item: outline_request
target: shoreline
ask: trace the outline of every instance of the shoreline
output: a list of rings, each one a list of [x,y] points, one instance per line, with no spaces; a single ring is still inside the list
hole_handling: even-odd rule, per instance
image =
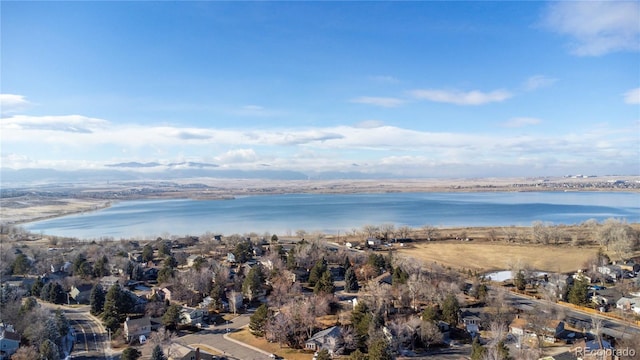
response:
[[[198,178],[177,180],[172,183],[152,181],[122,182],[106,184],[64,185],[52,185],[8,190],[0,200],[1,216],[0,223],[10,225],[19,225],[100,210],[110,207],[112,203],[124,201],[159,200],[177,200],[181,199],[198,201],[211,200],[232,200],[237,197],[246,196],[300,194],[355,194],[378,193],[478,193],[585,192],[604,192],[640,194],[640,176],[623,177],[631,180],[607,180],[603,178],[496,178],[474,179],[423,179],[389,180],[325,180],[291,181]]]

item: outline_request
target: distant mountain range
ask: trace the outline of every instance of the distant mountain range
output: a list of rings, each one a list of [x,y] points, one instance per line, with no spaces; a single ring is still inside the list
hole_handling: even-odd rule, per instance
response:
[[[35,169],[22,169],[0,168],[0,179],[4,187],[25,184],[75,183],[116,181],[143,180],[172,180],[205,177],[233,179],[260,179],[283,180],[304,180],[313,179],[322,180],[345,179],[373,179],[392,178],[391,174],[368,174],[356,172],[322,172],[307,174],[298,171],[280,170],[238,170],[222,169],[214,164],[185,162],[185,163],[162,164],[153,162],[147,163],[128,162],[108,165],[109,169],[97,170],[75,170]]]

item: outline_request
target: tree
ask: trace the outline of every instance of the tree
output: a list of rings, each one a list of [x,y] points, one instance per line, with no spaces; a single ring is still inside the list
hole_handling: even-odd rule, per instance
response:
[[[249,301],[253,301],[254,298],[261,288],[265,278],[261,266],[253,266],[245,278],[242,285],[242,290],[244,295],[246,295]]]
[[[105,294],[104,290],[101,285],[102,284],[97,283],[92,289],[90,295],[90,313],[93,315],[99,315],[103,311],[105,300]]]
[[[60,309],[55,310],[55,321],[59,336],[63,337],[67,335],[70,329],[70,325],[69,321],[66,317],[64,312]]]
[[[368,359],[367,355],[363,353],[358,349],[355,350],[355,351],[351,353],[348,359],[351,360],[366,360]]]
[[[405,271],[399,266],[395,267],[392,276],[392,285],[396,286],[401,284],[405,284],[409,278],[409,274]]]
[[[317,357],[315,357],[315,359],[320,360],[331,360],[332,358],[329,353],[327,349],[323,349],[318,352]]]
[[[349,267],[346,271],[345,276],[345,291],[350,292],[357,292],[359,287],[357,280],[357,279],[354,269],[353,271],[353,267]]]
[[[47,360],[60,360],[60,353],[58,347],[54,342],[47,338],[40,346],[39,350],[41,358]]]
[[[420,337],[423,343],[428,347],[431,345],[440,343],[443,341],[443,337],[442,333],[438,327],[434,322],[430,321],[425,321],[423,320],[420,327]]]
[[[433,322],[438,321],[440,317],[438,311],[438,309],[434,306],[429,306],[425,307],[421,316],[423,321]]]
[[[524,291],[526,288],[526,281],[524,272],[521,270],[519,270],[516,275],[515,280],[514,280],[516,288],[520,291]]]
[[[12,273],[15,274],[26,274],[28,271],[30,267],[30,263],[26,255],[22,253],[21,253],[16,256],[11,266]]]
[[[272,243],[277,243],[279,240],[278,236],[275,234],[274,233],[271,237],[271,239],[270,239]]]
[[[152,351],[151,360],[167,360],[167,358],[164,354],[160,346],[161,345],[156,345],[153,349]]]
[[[109,275],[109,270],[107,266],[108,264],[108,259],[105,254],[102,257],[98,258],[94,265],[93,271],[95,277],[101,277]]]
[[[169,241],[162,241],[159,246],[158,248],[158,252],[159,256],[171,256],[171,245]]]
[[[316,283],[327,269],[327,265],[325,259],[323,258],[317,261],[311,270],[309,274],[309,278],[308,280],[309,286],[313,287],[317,284]]]
[[[371,338],[368,350],[368,360],[390,360],[394,358],[391,352],[391,348],[389,343],[385,337],[381,334],[377,334]]]
[[[362,350],[366,350],[366,344],[368,337],[369,327],[373,320],[373,316],[369,311],[367,307],[363,302],[359,302],[356,306],[352,312],[351,317],[351,322],[354,328],[357,347]]]
[[[480,344],[477,337],[473,339],[472,348],[471,359],[474,360],[481,360],[485,359],[485,356],[487,352],[487,349]]]
[[[333,279],[330,271],[327,269],[323,272],[321,277],[315,285],[314,289],[314,293],[317,294],[323,293],[330,294],[334,292],[334,288]]]
[[[158,273],[157,280],[160,283],[165,283],[169,281],[173,278],[174,274],[174,271],[172,267],[168,266],[164,266]]]
[[[165,313],[162,317],[162,324],[168,329],[172,330],[176,329],[182,317],[181,313],[181,309],[179,305],[173,304],[168,307]]]
[[[31,288],[31,295],[34,296],[39,297],[41,292],[41,290],[44,285],[44,283],[41,277],[38,276],[34,282]]]
[[[460,307],[457,298],[454,294],[450,293],[446,297],[443,302],[442,307],[442,316],[443,320],[453,326],[458,325]]]
[[[144,262],[148,262],[153,260],[153,246],[152,248],[151,244],[146,244],[143,248],[142,255],[142,259]]]
[[[135,348],[127,347],[122,353],[121,360],[135,360],[139,359],[142,355],[142,353],[136,349]]]
[[[244,263],[252,258],[252,245],[250,241],[246,240],[241,240],[243,241],[238,242],[232,252],[234,254],[236,262],[240,263]]]
[[[264,336],[265,332],[265,327],[267,322],[268,316],[268,310],[267,305],[263,304],[258,307],[254,313],[250,318],[249,328],[252,334],[260,337]]]
[[[589,283],[587,279],[582,276],[578,276],[575,280],[568,293],[568,301],[575,305],[583,305],[587,302],[587,298],[589,289]]]

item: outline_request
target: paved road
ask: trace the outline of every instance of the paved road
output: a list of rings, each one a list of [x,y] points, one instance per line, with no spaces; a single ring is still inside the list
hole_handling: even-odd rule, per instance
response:
[[[66,306],[56,305],[45,302],[38,302],[43,306],[53,309],[62,309],[75,332],[76,342],[71,353],[72,359],[110,359],[112,353],[108,341],[108,336],[99,320],[89,314],[90,307],[88,305],[80,306]]]
[[[535,300],[528,297],[513,293],[509,293],[507,299],[513,306],[524,307],[532,307],[536,304],[550,304],[563,311],[566,315],[565,321],[569,323],[574,327],[579,328],[583,328],[587,331],[591,328],[592,316],[602,320],[603,332],[609,336],[630,338],[634,334],[640,334],[640,328],[627,322],[612,319],[608,317],[584,312],[568,307],[542,300]]]
[[[216,326],[212,326],[200,332],[181,337],[175,341],[183,345],[198,344],[203,344],[215,349],[222,353],[231,359],[252,360],[270,360],[268,353],[257,350],[244,346],[225,338],[226,333],[238,330],[249,323],[250,314],[244,314],[237,317],[228,324],[224,324]]]

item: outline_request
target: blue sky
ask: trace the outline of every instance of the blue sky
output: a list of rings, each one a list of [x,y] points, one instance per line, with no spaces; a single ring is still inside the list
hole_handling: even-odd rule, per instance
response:
[[[301,171],[311,175],[324,170],[421,177],[530,176],[577,174],[640,174],[640,2],[19,2],[1,2],[2,168],[102,169],[110,164],[134,161],[166,164],[187,161],[216,164],[225,169],[264,169]]]

